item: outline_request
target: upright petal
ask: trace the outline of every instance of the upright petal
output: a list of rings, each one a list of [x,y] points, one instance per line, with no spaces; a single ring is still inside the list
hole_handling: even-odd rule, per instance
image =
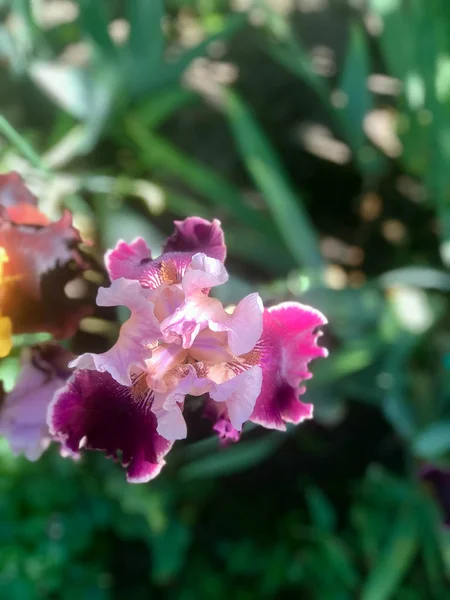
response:
[[[308,363],[314,358],[327,356],[327,350],[317,345],[317,340],[320,334],[316,329],[327,322],[325,318],[319,311],[295,302],[286,302],[264,311],[263,334],[256,347],[263,373],[262,391],[257,400],[256,405],[250,420],[269,428],[284,430],[286,422],[297,423],[312,417],[313,409],[312,405],[302,403],[297,396],[305,391],[304,387],[299,388],[300,383],[312,376],[308,369]]]
[[[193,254],[201,252],[224,263],[226,256],[226,247],[220,221],[216,219],[211,222],[199,217],[189,217],[182,221],[175,221],[175,230],[172,234],[166,241],[163,250],[164,253],[173,252],[188,252]]]
[[[128,467],[127,480],[134,483],[146,482],[158,475],[165,463],[164,457],[174,444],[160,436],[156,431],[157,423],[156,417],[150,408],[152,400],[151,396],[146,392],[141,393],[139,388],[119,385],[108,373],[82,370],[75,373],[64,388],[57,394],[50,407],[48,415],[50,433],[70,451],[77,452],[81,445],[87,449],[101,450]]]
[[[238,357],[249,352],[254,348],[261,336],[263,328],[263,306],[262,301],[258,293],[252,293],[242,299],[230,315],[225,310],[220,318],[211,319],[209,323],[210,330],[218,332],[222,331],[227,333],[230,350]]]
[[[203,292],[205,289],[208,293],[211,287],[215,287],[224,283],[228,280],[228,274],[223,264],[220,260],[206,256],[205,254],[199,253],[194,255],[183,276],[182,281],[182,289],[187,297]]]
[[[262,330],[262,319],[263,307],[259,295],[255,293],[244,298],[237,306],[232,314],[227,313],[219,300],[205,295],[196,295],[188,297],[175,312],[161,323],[161,330],[165,338],[171,340],[175,336],[181,337],[183,348],[190,348],[194,343],[197,336],[208,327],[211,332],[226,333],[230,351],[237,356],[251,351],[261,336]],[[212,344],[215,340],[210,335]]]
[[[107,253],[106,266],[111,278],[115,279],[122,276],[131,279],[136,279],[145,287],[152,289],[181,282],[183,275],[195,254],[200,253],[224,261],[226,250],[223,239],[223,234],[218,221],[210,222],[193,216],[181,222],[175,222],[176,230],[168,239],[164,248],[164,253],[156,259],[151,259],[150,251],[142,239],[138,238],[129,244],[121,240],[115,248]]]
[[[142,268],[152,260],[151,251],[143,238],[137,237],[129,244],[122,240],[119,241],[114,249],[106,252],[105,259],[105,264],[111,280],[114,280],[123,277],[129,279],[134,279],[139,280],[142,273]]]
[[[234,429],[241,431],[243,423],[247,421],[253,412],[257,398],[260,394],[262,385],[262,368],[256,365],[238,374],[227,381],[218,385],[209,392],[210,398],[216,402],[224,402],[227,408],[228,415],[231,423]]]
[[[126,306],[131,312],[131,316],[121,327],[118,340],[111,349],[102,354],[86,353],[80,356],[71,363],[72,367],[108,372],[115,380],[123,385],[131,385],[130,369],[133,365],[145,369],[146,365],[145,361],[151,357],[152,352],[149,346],[160,337],[160,329],[159,324],[154,314],[154,305],[149,298],[149,291],[141,287],[138,281],[121,278],[112,282],[110,288],[99,288],[97,302],[98,306]]]
[[[6,397],[5,402],[0,411],[0,434],[7,438],[14,454],[23,453],[30,460],[37,460],[51,441],[46,420],[48,406],[56,392],[64,386],[70,374],[68,363],[73,355],[57,344],[50,343],[26,349],[22,356],[22,369],[18,380],[14,388]]]

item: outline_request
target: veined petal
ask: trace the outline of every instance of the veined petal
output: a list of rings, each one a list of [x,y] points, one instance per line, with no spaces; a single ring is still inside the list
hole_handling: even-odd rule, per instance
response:
[[[0,411],[0,434],[7,439],[14,454],[23,453],[30,460],[37,460],[51,441],[46,420],[47,409],[55,393],[64,386],[70,374],[68,367],[68,362],[73,355],[59,345],[51,343],[26,349],[22,355],[22,369],[14,389],[6,396],[6,400]]]
[[[131,385],[130,370],[133,365],[145,369],[146,365],[145,361],[153,354],[148,346],[160,338],[160,329],[159,324],[154,314],[154,305],[149,299],[149,291],[141,287],[138,281],[121,278],[112,282],[110,288],[99,288],[97,302],[98,306],[124,306],[130,309],[132,315],[121,327],[118,340],[111,349],[102,354],[86,353],[80,356],[71,363],[72,367],[108,372],[115,380],[123,385]]]
[[[121,240],[115,248],[107,253],[106,266],[111,278],[125,277],[129,279],[136,279],[145,287],[152,289],[181,282],[183,275],[195,254],[200,252],[215,258],[224,260],[226,252],[223,238],[223,234],[218,221],[210,222],[196,217],[192,217],[175,223],[175,231],[168,239],[164,248],[164,253],[156,259],[151,259],[151,252],[142,238],[138,238],[129,244]]]
[[[226,249],[223,232],[220,221],[216,219],[211,222],[199,217],[189,217],[182,221],[175,221],[175,230],[170,237],[168,237],[163,248],[163,253],[172,252],[189,252],[193,254],[200,252],[224,262],[226,257]]]
[[[172,446],[172,442],[160,436],[156,431],[157,423],[156,417],[150,409],[152,398],[145,394],[141,394],[133,387],[119,385],[108,373],[100,373],[93,371],[82,370],[75,373],[64,388],[55,397],[49,409],[48,420],[51,434],[69,450],[75,452],[79,450],[82,439],[84,448],[104,451],[106,455],[121,460],[122,464],[128,467],[127,480],[134,483],[146,482],[158,475],[165,463],[164,457]]]
[[[217,402],[224,402],[226,405],[230,421],[233,427],[238,431],[240,431],[244,422],[248,420],[254,409],[256,401],[261,391],[263,374],[260,366],[254,366],[249,369],[240,373],[223,383],[219,384],[209,392],[211,399]]]
[[[158,424],[157,430],[160,435],[167,439],[171,440],[184,439],[187,434],[186,424],[182,413],[185,397],[188,394],[198,396],[203,394],[210,390],[215,384],[205,378],[199,378],[195,368],[191,365],[185,365],[180,370],[179,376],[173,378],[175,385],[168,393],[155,393],[152,409],[157,418]]]
[[[316,329],[327,322],[324,316],[319,311],[295,302],[286,302],[264,311],[263,335],[257,345],[257,349],[260,354],[260,363],[263,373],[263,383],[261,392],[250,420],[269,428],[284,430],[286,422],[298,423],[313,416],[313,405],[302,403],[298,398],[306,389],[298,385],[312,376],[308,369],[308,363],[314,358],[327,356],[327,350],[317,345],[317,340],[320,334]]]
[[[201,331],[207,328],[216,333],[225,332],[227,336],[229,350],[237,356],[250,352],[261,336],[262,330],[262,319],[263,307],[259,295],[255,293],[244,298],[237,306],[232,314],[227,313],[219,300],[203,295],[189,297],[173,314],[161,323],[161,330],[166,340],[176,336],[181,337],[183,348],[190,348]]]
[[[150,388],[159,391],[166,391],[167,387],[165,383],[164,378],[167,372],[178,364],[182,363],[185,359],[187,355],[187,350],[183,349],[180,344],[165,344],[163,343],[153,350],[151,358],[146,361],[147,382]]]

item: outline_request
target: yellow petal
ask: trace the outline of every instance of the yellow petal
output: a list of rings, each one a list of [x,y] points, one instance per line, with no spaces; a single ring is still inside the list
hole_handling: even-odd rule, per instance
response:
[[[12,325],[11,320],[7,317],[0,317],[0,357],[6,357],[11,350],[12,346]]]

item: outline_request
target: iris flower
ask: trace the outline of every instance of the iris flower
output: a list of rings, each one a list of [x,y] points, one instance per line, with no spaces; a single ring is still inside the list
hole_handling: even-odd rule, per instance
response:
[[[73,226],[70,212],[66,211],[58,222],[50,222],[37,206],[37,200],[26,187],[18,173],[0,174],[0,246],[2,263],[0,298],[0,353],[5,355],[7,346],[8,332],[21,333],[47,332],[58,338],[70,337],[76,331],[80,319],[91,312],[90,303],[84,298],[71,298],[66,294],[67,284],[80,277],[90,265],[79,249],[81,239],[79,233]]]
[[[56,343],[47,343],[25,349],[22,355],[22,368],[14,389],[3,397],[0,409],[0,434],[7,439],[14,454],[23,454],[30,460],[37,460],[52,441],[46,421],[48,406],[55,393],[64,386],[71,373],[68,364],[73,355]]]
[[[326,356],[326,350],[318,345],[319,327],[326,323],[325,317],[315,309],[291,301],[265,310],[258,293],[248,295],[232,309],[225,309],[220,301],[210,295],[211,289],[225,283],[229,277],[224,265],[226,246],[219,221],[208,222],[195,216],[175,223],[175,230],[165,243],[161,257],[152,258],[150,250],[141,237],[129,244],[121,240],[106,256],[106,265],[112,282],[109,288],[100,288],[96,302],[101,306],[126,306],[131,316],[121,327],[117,341],[110,350],[102,354],[85,353],[71,363],[76,369],[66,386],[57,393],[49,409],[48,421],[51,433],[67,451],[77,452],[81,447],[100,450],[121,461],[128,468],[128,481],[145,482],[156,476],[165,463],[165,456],[175,441],[186,437],[187,429],[183,412],[195,397],[202,397],[206,414],[214,420],[214,428],[222,439],[237,440],[245,422],[252,421],[265,427],[283,430],[287,423],[299,423],[312,417],[312,405],[301,402],[298,396],[306,390],[300,384],[311,376],[307,364],[314,358]]]

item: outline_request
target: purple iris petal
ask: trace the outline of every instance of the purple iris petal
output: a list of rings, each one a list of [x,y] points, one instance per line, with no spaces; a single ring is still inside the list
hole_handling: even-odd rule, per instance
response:
[[[175,230],[171,236],[167,238],[166,242],[163,248],[163,253],[174,252],[203,253],[210,257],[217,259],[224,263],[226,256],[226,249],[223,231],[219,220],[214,220],[212,223],[199,217],[190,217],[182,221],[175,221]]]
[[[213,429],[217,434],[222,445],[225,446],[231,443],[239,442],[241,432],[234,428],[229,418],[227,409],[225,404],[214,402],[208,395],[204,403],[203,417],[213,422]]]
[[[69,450],[77,452],[83,439],[84,448],[104,451],[107,455],[121,461],[123,465],[128,467],[127,480],[135,483],[146,482],[158,475],[165,462],[163,458],[174,444],[160,436],[156,431],[157,419],[151,409],[151,398],[137,394],[133,388],[120,385],[107,373],[100,373],[95,371],[81,370],[76,372],[54,400],[49,410],[48,420],[51,434]]]
[[[198,253],[203,253],[210,257],[224,261],[226,254],[226,248],[222,229],[218,220],[210,222],[198,217],[190,217],[182,221],[175,222],[175,232],[168,238],[164,247],[164,253],[156,259],[152,259],[150,250],[142,238],[137,238],[130,245],[121,240],[115,248],[107,253],[105,262],[109,274],[112,280],[122,277],[130,279],[137,279],[144,286],[153,289],[161,285],[179,283],[193,256]]]

